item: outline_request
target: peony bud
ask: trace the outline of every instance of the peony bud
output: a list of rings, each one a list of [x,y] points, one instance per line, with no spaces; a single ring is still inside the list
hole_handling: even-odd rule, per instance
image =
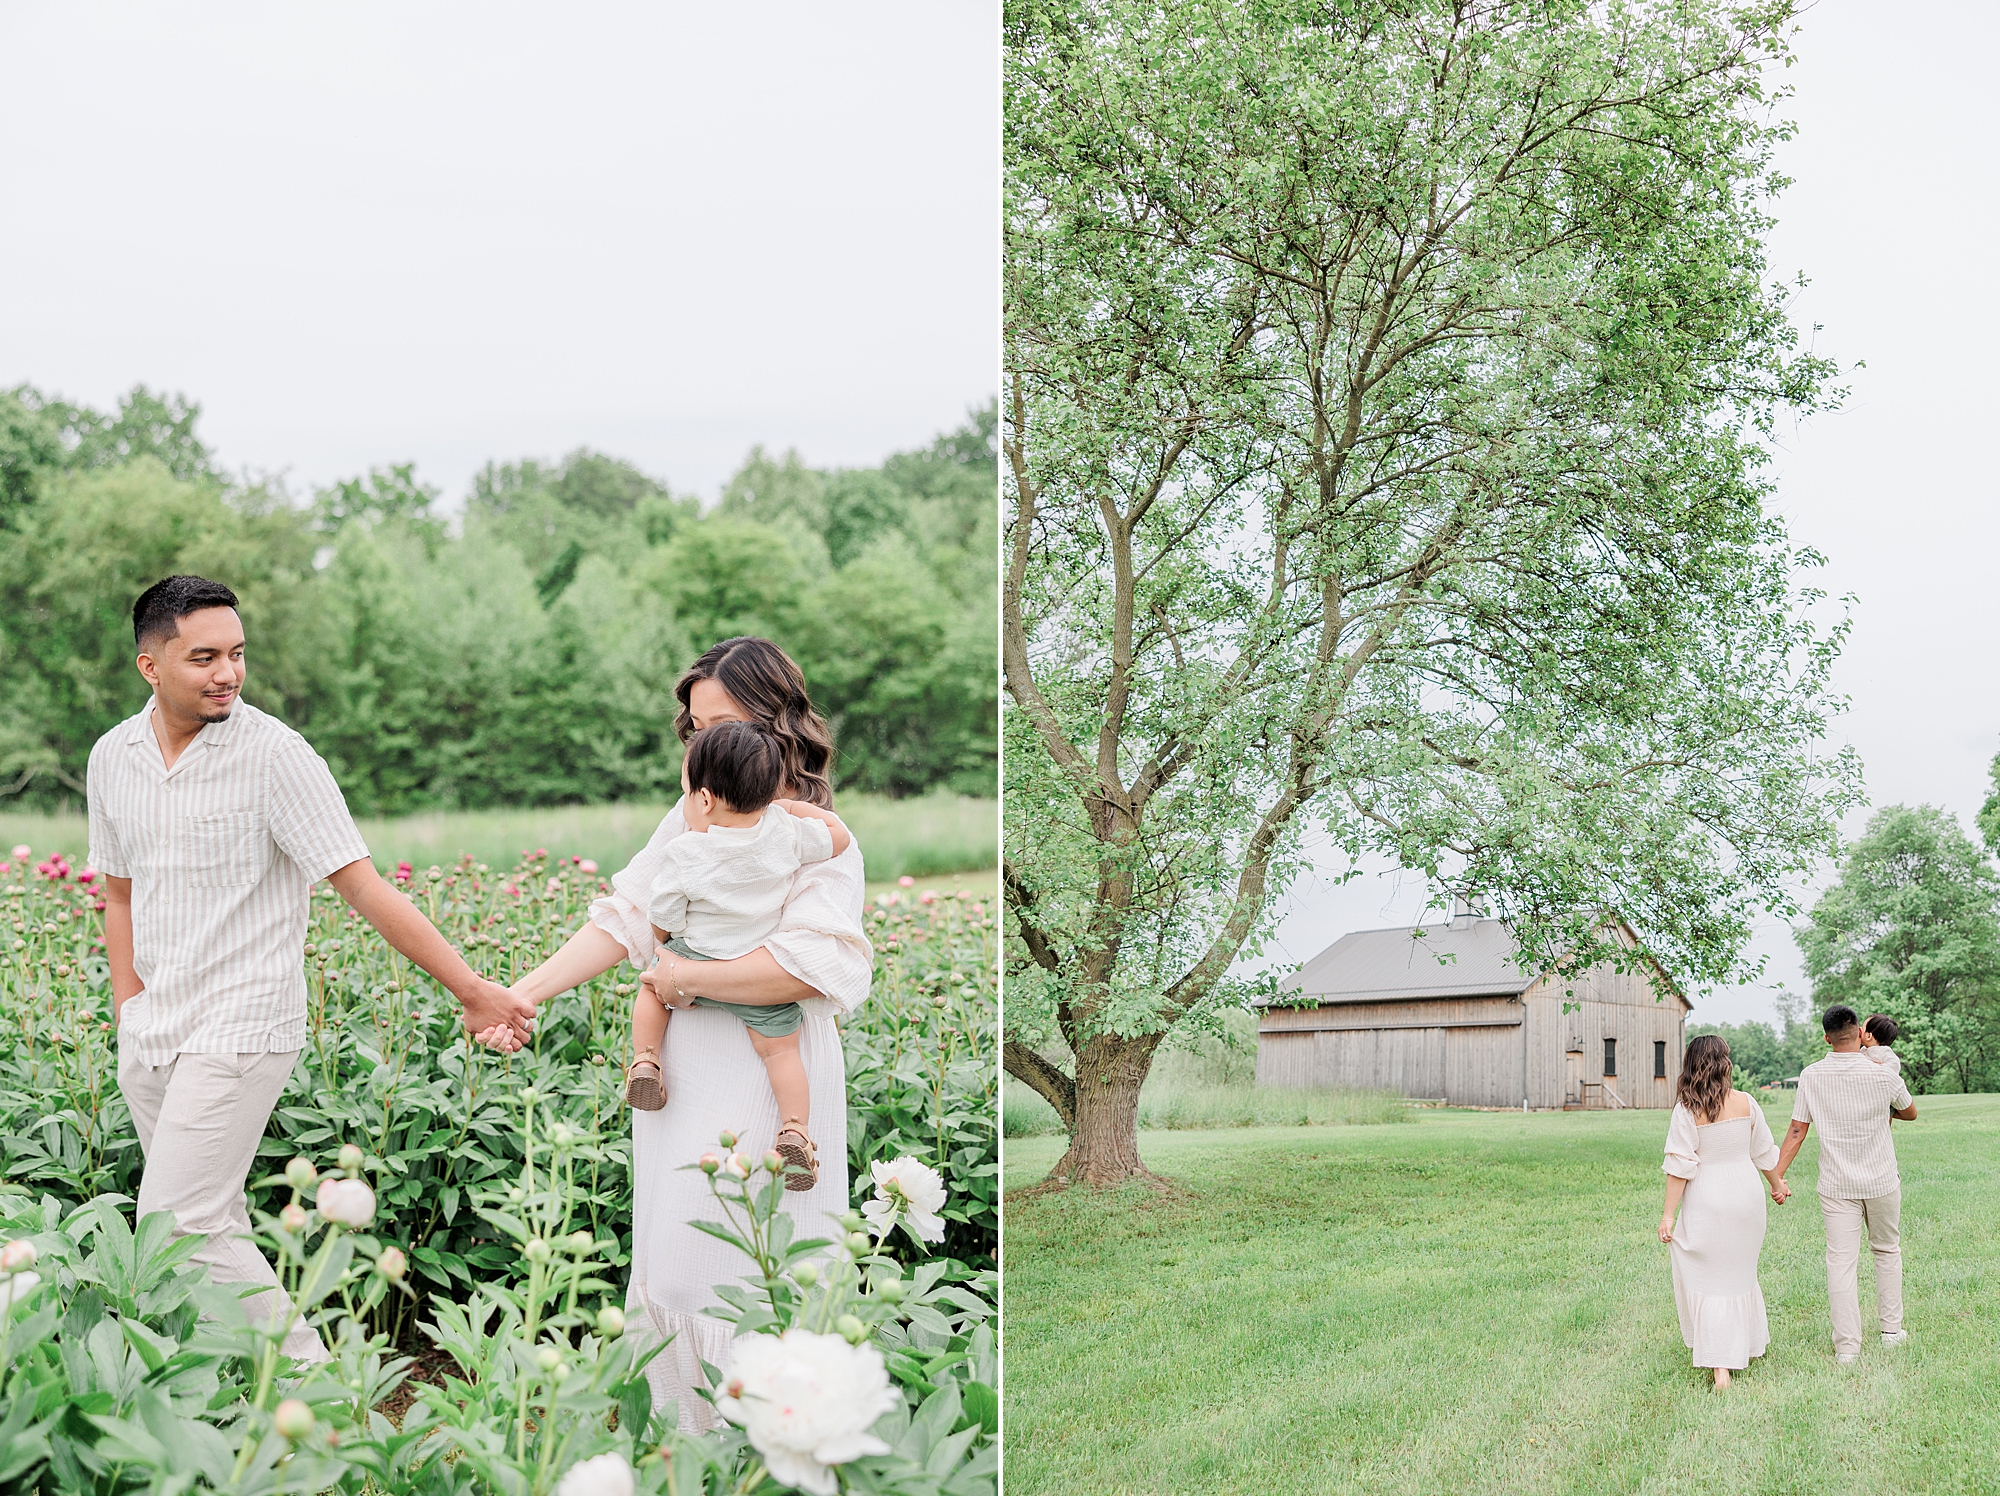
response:
[[[835,1330],[851,1344],[857,1344],[868,1336],[867,1328],[859,1318],[851,1314],[843,1314],[837,1318],[834,1324]]]
[[[296,1203],[287,1203],[278,1214],[281,1228],[289,1234],[296,1235],[304,1231],[308,1223],[307,1212]]]
[[[866,1219],[860,1212],[850,1209],[839,1218],[839,1223],[846,1232],[858,1232],[864,1230],[867,1224]]]
[[[721,1168],[721,1160],[715,1153],[703,1153],[698,1162],[698,1166],[705,1174],[713,1175]]]
[[[31,1241],[23,1239],[9,1242],[0,1249],[0,1272],[12,1274],[32,1267],[38,1258],[37,1249]]]
[[[309,1435],[315,1426],[316,1420],[311,1408],[300,1399],[288,1398],[279,1403],[273,1415],[273,1422],[277,1432],[289,1441],[296,1443]]]
[[[810,1289],[819,1281],[819,1270],[811,1261],[798,1263],[792,1270],[793,1279],[801,1288]]]
[[[901,1303],[906,1297],[906,1285],[900,1277],[884,1279],[877,1287],[878,1295],[887,1303],[892,1305]]]
[[[311,1188],[317,1181],[318,1177],[316,1167],[304,1157],[296,1157],[286,1165],[285,1177],[294,1189],[303,1192]]]
[[[571,1251],[578,1253],[584,1253],[593,1249],[595,1242],[590,1232],[583,1230],[578,1230],[570,1235],[568,1239],[568,1245]]]
[[[778,1174],[784,1171],[785,1165],[783,1158],[773,1149],[765,1153],[762,1160],[762,1164],[765,1170],[773,1174]]]
[[[359,1171],[365,1160],[363,1150],[355,1144],[349,1143],[341,1147],[338,1154],[338,1166],[351,1176]]]
[[[382,1276],[392,1282],[401,1282],[405,1277],[408,1265],[407,1258],[402,1250],[393,1246],[384,1249],[377,1260],[376,1269]]]
[[[719,1144],[726,1149],[733,1149],[737,1141],[737,1135],[730,1131],[724,1131],[718,1138]]]
[[[563,1363],[561,1353],[554,1345],[544,1345],[538,1349],[535,1356],[536,1364],[545,1372],[552,1372]]]
[[[846,1239],[846,1244],[849,1250],[857,1256],[867,1253],[871,1246],[871,1238],[864,1232],[853,1232]]]
[[[365,1228],[374,1219],[376,1204],[374,1193],[366,1183],[354,1178],[332,1178],[321,1183],[315,1200],[321,1215],[330,1222],[353,1229]]]
[[[550,1259],[551,1249],[548,1242],[538,1237],[530,1237],[522,1250],[532,1263],[545,1263]]]
[[[622,1335],[625,1327],[625,1318],[620,1308],[610,1305],[601,1308],[596,1318],[596,1327],[600,1336],[606,1339],[614,1339]]]
[[[540,1099],[538,1090],[531,1086],[523,1089],[520,1094],[523,1102],[531,1106]]]
[[[520,1186],[510,1186],[506,1193],[506,1197],[510,1203],[520,1203],[524,1198],[524,1192]]]
[[[752,1172],[749,1163],[740,1153],[731,1153],[724,1162],[723,1169],[731,1177],[738,1180],[746,1180]]]
[[[557,1122],[550,1131],[550,1141],[557,1149],[565,1149],[572,1145],[575,1140],[575,1134],[565,1123]]]

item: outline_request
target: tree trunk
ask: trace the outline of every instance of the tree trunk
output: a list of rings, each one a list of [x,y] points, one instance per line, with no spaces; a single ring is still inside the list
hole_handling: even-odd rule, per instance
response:
[[[1070,1126],[1070,1147],[1049,1175],[1052,1182],[1081,1182],[1099,1188],[1137,1179],[1157,1180],[1140,1159],[1135,1132],[1140,1091],[1163,1033],[1129,1039],[1104,1034],[1088,1041],[1077,1055],[1074,1119]]]

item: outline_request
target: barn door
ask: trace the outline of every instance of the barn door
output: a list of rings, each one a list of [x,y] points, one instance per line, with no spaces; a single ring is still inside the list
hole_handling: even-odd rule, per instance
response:
[[[1572,1049],[1565,1054],[1566,1064],[1564,1106],[1581,1106],[1583,1098],[1582,1083],[1583,1075],[1582,1070],[1583,1056],[1580,1050]]]

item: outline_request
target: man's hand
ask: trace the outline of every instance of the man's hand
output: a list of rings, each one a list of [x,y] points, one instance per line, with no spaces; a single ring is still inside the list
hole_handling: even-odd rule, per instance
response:
[[[1771,1196],[1774,1203],[1782,1205],[1789,1199],[1791,1192],[1786,1181],[1781,1177],[1771,1182]]]

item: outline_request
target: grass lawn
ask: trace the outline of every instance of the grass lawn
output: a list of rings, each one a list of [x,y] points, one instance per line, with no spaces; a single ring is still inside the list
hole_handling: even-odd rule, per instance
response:
[[[669,806],[633,804],[431,813],[391,819],[360,819],[357,823],[378,865],[406,858],[418,866],[448,862],[465,851],[498,867],[511,866],[524,848],[545,848],[559,855],[578,855],[596,860],[607,873],[623,865],[648,839]],[[907,874],[920,877],[995,867],[999,845],[995,801],[943,794],[892,800],[873,795],[837,795],[836,808],[862,845],[871,882]],[[83,814],[38,814],[0,811],[0,858],[16,843],[28,843],[38,856],[61,849],[80,867],[86,854],[88,828]]]
[[[1006,1471],[1008,1495],[1142,1493],[1871,1493],[2000,1492],[2000,1096],[1920,1097],[1918,1122],[1898,1125],[1908,1346],[1885,1350],[1870,1331],[1858,1367],[1835,1368],[1826,1309],[1821,1221],[1814,1193],[1817,1143],[1809,1140],[1790,1174],[1794,1199],[1771,1213],[1761,1272],[1773,1345],[1724,1395],[1712,1392],[1679,1339],[1665,1248],[1657,1242],[1664,1112],[1515,1115],[1423,1110],[1416,1125],[1150,1133],[1141,1140],[1147,1163],[1183,1188],[1169,1197],[1142,1188],[1010,1197],[1005,1207]],[[1060,1153],[1060,1138],[1009,1138],[1004,1157],[1009,1188],[1035,1183]],[[1872,1271],[1863,1253],[1862,1317],[1872,1325]],[[1790,1099],[1767,1108],[1781,1137]]]

